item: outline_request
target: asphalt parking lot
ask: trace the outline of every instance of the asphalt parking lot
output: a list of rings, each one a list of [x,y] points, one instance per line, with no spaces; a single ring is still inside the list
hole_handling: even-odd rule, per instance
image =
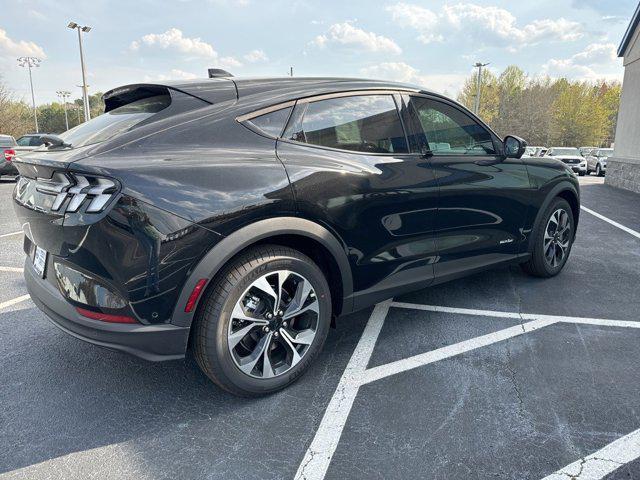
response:
[[[572,479],[640,479],[640,196],[603,185],[600,177],[582,178],[582,211],[577,239],[565,271],[551,280],[529,278],[516,267],[499,269],[400,297],[339,320],[338,329],[332,330],[318,362],[294,386],[267,398],[248,400],[227,395],[208,381],[189,360],[153,364],[86,344],[58,331],[24,296],[22,238],[11,205],[12,182],[0,181],[0,474],[1,479],[113,478],[160,479],[191,478],[232,479],[295,478]]]

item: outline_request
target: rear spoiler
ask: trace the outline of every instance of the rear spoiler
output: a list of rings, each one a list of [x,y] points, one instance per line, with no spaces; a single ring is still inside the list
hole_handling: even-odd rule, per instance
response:
[[[157,83],[144,83],[127,85],[108,91],[102,96],[105,103],[105,113],[134,101],[153,96],[167,94],[172,90],[186,94],[204,101],[211,104],[215,104],[231,100],[236,100],[238,96],[236,85],[231,79],[227,78],[218,77],[207,80],[200,80],[176,82],[168,82],[163,84]]]

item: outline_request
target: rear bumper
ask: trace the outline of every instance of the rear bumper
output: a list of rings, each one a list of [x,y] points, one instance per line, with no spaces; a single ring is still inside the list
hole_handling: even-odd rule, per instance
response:
[[[28,257],[24,269],[27,289],[37,307],[46,314],[55,325],[67,333],[84,341],[107,348],[122,351],[147,360],[155,361],[182,359],[185,355],[189,334],[189,328],[168,324],[148,325],[113,324],[85,318],[79,315],[71,304],[67,302],[51,283],[38,277]]]

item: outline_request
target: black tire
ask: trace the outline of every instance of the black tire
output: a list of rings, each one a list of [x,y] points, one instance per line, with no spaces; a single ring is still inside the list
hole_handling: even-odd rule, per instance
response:
[[[586,174],[586,172],[584,172],[580,171],[579,174],[579,176],[585,176]]]
[[[544,278],[555,276],[561,271],[569,258],[575,235],[575,222],[571,208],[567,201],[557,196],[545,210],[540,223],[533,234],[532,240],[534,244],[532,255],[529,260],[521,265],[522,269],[527,273],[533,276]],[[563,210],[567,215],[570,230],[568,236],[568,247],[564,256],[560,262],[553,267],[545,256],[544,238],[551,216],[558,210]]]
[[[310,258],[291,248],[274,245],[263,245],[251,249],[231,261],[216,278],[215,282],[207,290],[194,320],[194,333],[192,345],[194,356],[202,371],[220,387],[238,396],[257,396],[272,393],[285,387],[294,381],[305,372],[322,348],[329,330],[331,315],[331,298],[328,283],[322,271]],[[269,378],[256,378],[241,371],[232,356],[228,342],[229,324],[231,320],[231,313],[236,303],[253,282],[264,275],[279,270],[288,270],[302,276],[312,284],[319,307],[315,337],[299,362],[282,374]]]
[[[596,168],[596,175],[600,177],[600,176],[604,176],[604,175],[600,166],[601,165],[597,165]]]

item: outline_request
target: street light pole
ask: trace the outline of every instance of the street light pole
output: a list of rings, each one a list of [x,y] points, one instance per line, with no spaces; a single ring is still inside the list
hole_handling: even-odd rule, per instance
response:
[[[482,68],[490,64],[486,63],[477,62],[473,67],[478,68],[477,81],[476,90],[476,94],[474,107],[474,111],[475,115],[479,115],[481,88]]]
[[[90,120],[90,110],[88,92],[88,86],[86,82],[86,71],[83,51],[82,36],[82,32],[88,33],[92,28],[88,26],[81,26],[74,22],[70,22],[68,25],[68,28],[77,30],[78,36],[79,45],[82,76],[83,104],[85,121]]]
[[[39,129],[37,115],[37,111],[35,103],[35,98],[32,77],[32,67],[38,67],[41,60],[35,57],[25,56],[18,58],[19,66],[24,67],[28,67],[31,94],[32,98],[32,103],[34,120],[36,133],[38,133]]]
[[[67,101],[66,99],[70,97],[71,93],[72,92],[66,91],[56,91],[57,95],[61,97],[63,102],[64,113],[65,117],[65,122],[66,130],[69,130],[68,116],[67,113]]]

